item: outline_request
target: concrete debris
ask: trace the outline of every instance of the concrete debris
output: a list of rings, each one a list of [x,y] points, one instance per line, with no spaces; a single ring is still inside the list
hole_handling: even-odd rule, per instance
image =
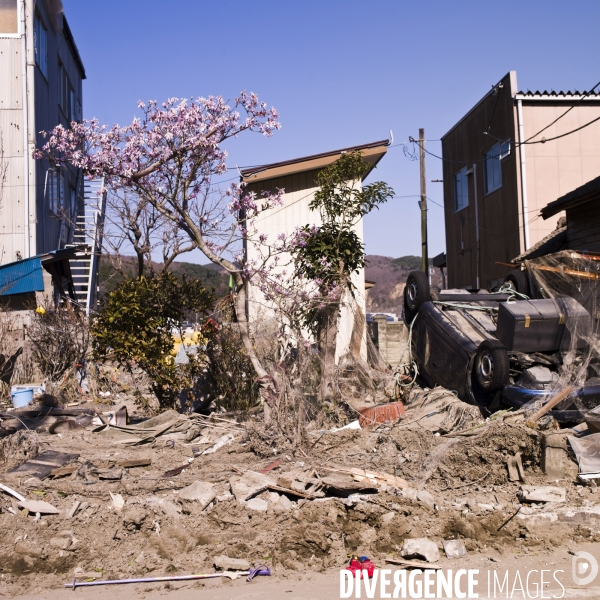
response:
[[[449,559],[463,558],[463,557],[467,556],[467,551],[463,540],[444,540],[443,544],[446,555]]]
[[[519,500],[522,502],[565,502],[566,498],[566,491],[564,488],[547,486],[543,487],[539,487],[528,485],[522,485],[518,493]]]
[[[524,482],[525,480],[523,467],[521,457],[521,453],[517,452],[515,456],[507,458],[507,465],[509,477],[509,481],[519,481]]]
[[[123,509],[125,503],[123,498],[121,494],[109,492],[112,501],[113,507],[115,510],[119,511]]]
[[[214,453],[225,446],[230,444],[235,441],[235,436],[232,434],[226,434],[217,440],[215,444],[211,448],[204,451],[203,453],[204,455]]]
[[[575,480],[577,476],[578,471],[576,463],[570,458],[569,454],[567,437],[567,432],[553,431],[544,433],[542,440],[542,444],[541,467],[548,480],[554,481],[564,479]]]
[[[405,558],[421,558],[431,563],[438,561],[440,557],[440,554],[436,543],[427,538],[408,538],[410,539],[405,539],[401,550],[401,556]]]
[[[44,514],[60,514],[60,510],[58,509],[48,502],[35,500],[24,500],[17,503],[21,508],[27,509],[30,513],[37,514],[37,513]]]
[[[146,504],[151,507],[158,511],[166,516],[176,520],[179,519],[180,514],[182,510],[180,506],[166,499],[156,496],[154,496],[146,499]]]
[[[67,537],[54,537],[50,539],[50,545],[58,548],[61,550],[67,550],[71,545],[71,539]]]
[[[230,479],[231,490],[238,501],[246,501],[268,489],[271,486],[275,486],[276,482],[272,478],[254,471],[248,471],[243,476]]]
[[[220,570],[227,571],[246,571],[250,569],[250,564],[247,560],[243,559],[231,558],[225,555],[222,555],[213,557],[213,563],[215,567]]]
[[[203,509],[216,498],[216,491],[214,485],[208,482],[197,481],[179,491],[179,496],[180,500],[192,502],[198,502]]]
[[[272,507],[275,512],[286,512],[294,508],[295,504],[285,495],[281,495],[275,492],[271,492],[269,495],[269,501]]]
[[[554,523],[561,523],[573,526],[583,526],[593,528],[597,530],[600,526],[600,505],[593,506],[581,506],[577,507],[573,506],[560,507],[550,511],[521,509],[516,518],[524,522],[529,526],[547,526]]]
[[[244,503],[248,509],[259,512],[266,512],[268,509],[268,502],[260,498],[252,498]]]
[[[425,503],[429,508],[433,509],[435,505],[434,500],[432,494],[427,491],[423,490],[418,490],[416,494],[416,499],[421,502]]]

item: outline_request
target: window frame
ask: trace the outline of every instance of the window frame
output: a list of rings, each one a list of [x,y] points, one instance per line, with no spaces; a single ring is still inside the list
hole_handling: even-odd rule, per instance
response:
[[[22,21],[20,13],[20,8],[21,4],[20,4],[19,0],[16,0],[17,12],[16,10],[17,18],[17,33],[1,32],[0,30],[0,39],[5,38],[20,38],[22,35]]]
[[[58,64],[58,104],[63,114],[69,125],[74,121],[78,121],[76,111],[77,113],[77,107],[76,107],[78,100],[76,96],[74,87],[70,79],[67,71],[63,63],[59,57]]]
[[[63,170],[59,168],[50,167],[46,173],[45,189],[44,194],[47,201],[47,205],[48,211],[61,220],[64,218],[65,192],[65,179]]]
[[[40,14],[36,11],[34,14],[34,45],[35,63],[46,79],[48,78],[48,30]],[[41,37],[39,31],[43,31],[43,48],[38,48],[38,44],[42,36]]]
[[[496,191],[501,188],[503,184],[502,167],[502,161],[510,152],[510,144],[507,155],[502,155],[502,150],[503,146],[506,142],[497,141],[483,153],[484,197]],[[495,185],[494,187],[488,188],[488,160],[497,160],[497,167],[499,171],[499,184]],[[493,155],[488,158],[488,156],[493,152],[495,148],[497,148],[496,159]]]
[[[467,171],[467,167],[466,165],[453,174],[453,184],[454,206],[454,212],[455,214],[463,210],[469,206],[468,180]],[[464,178],[466,197],[466,203],[459,207],[457,201],[457,190],[458,176],[462,174]]]

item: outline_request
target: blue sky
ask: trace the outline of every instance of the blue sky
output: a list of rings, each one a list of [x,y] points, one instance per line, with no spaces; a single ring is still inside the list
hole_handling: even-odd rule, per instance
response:
[[[84,83],[84,116],[109,124],[129,122],[135,114],[137,100],[216,95],[232,98],[242,89],[253,91],[280,111],[283,128],[270,139],[248,134],[229,144],[230,166],[267,163],[383,139],[393,130],[395,144],[417,136],[419,127],[425,128],[428,149],[439,154],[439,138],[507,72],[516,69],[520,90],[587,90],[600,80],[600,3],[596,0],[559,1],[551,0],[506,0],[498,2],[431,0],[412,1],[396,0],[245,1],[165,0],[63,0],[65,11],[89,77]],[[418,163],[405,156],[402,145],[390,149],[373,176],[392,185],[398,197],[365,219],[366,253],[395,256],[420,253],[419,176]],[[430,202],[429,219],[430,256],[444,250],[443,209]],[[442,178],[440,160],[427,156],[428,197],[442,204],[442,184],[429,181]]]

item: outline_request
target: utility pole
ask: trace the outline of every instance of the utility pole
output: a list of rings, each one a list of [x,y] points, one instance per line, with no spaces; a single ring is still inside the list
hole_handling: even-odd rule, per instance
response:
[[[424,130],[422,127],[419,131],[420,163],[420,188],[421,200],[420,204],[421,214],[421,226],[422,248],[422,270],[429,276],[428,250],[427,233],[427,207],[426,184],[425,151],[425,139]]]

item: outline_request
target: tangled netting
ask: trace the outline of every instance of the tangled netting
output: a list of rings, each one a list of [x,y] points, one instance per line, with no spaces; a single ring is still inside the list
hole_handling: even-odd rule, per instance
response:
[[[570,385],[576,392],[558,406],[561,410],[569,409],[574,403],[578,410],[594,409],[599,403],[600,394],[588,393],[596,386],[600,393],[600,339],[599,335],[600,311],[600,255],[585,254],[567,250],[526,261],[525,265],[529,279],[532,298],[543,298],[555,300],[564,318],[564,327],[561,338],[560,350],[551,357],[558,366],[556,370],[557,375],[550,386],[550,392],[558,392]],[[547,401],[548,397],[542,397],[531,404],[527,408],[536,409]],[[575,299],[590,315],[591,319],[581,311],[580,305],[561,300],[569,297]]]

